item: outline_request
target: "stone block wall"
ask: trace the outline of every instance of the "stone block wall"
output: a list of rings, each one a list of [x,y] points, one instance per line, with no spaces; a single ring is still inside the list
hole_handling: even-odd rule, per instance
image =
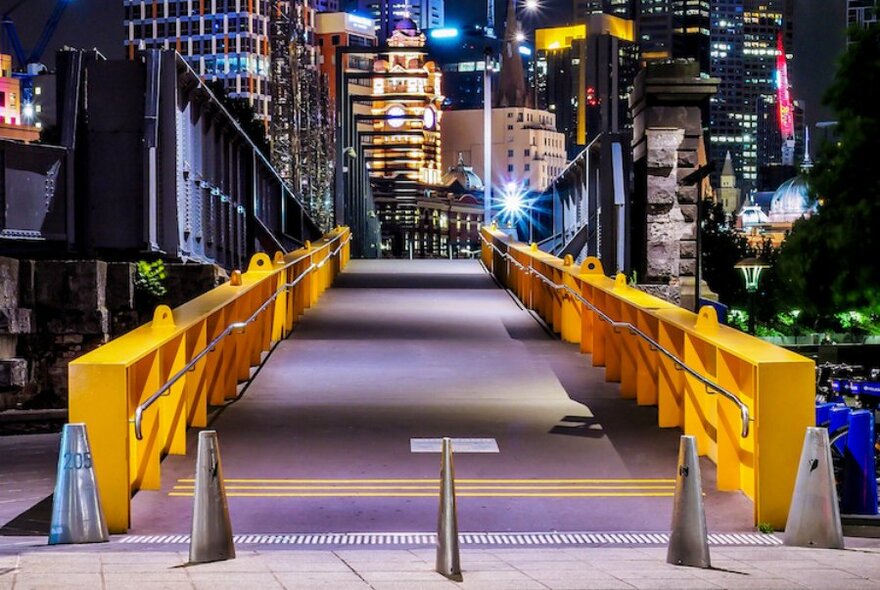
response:
[[[185,264],[167,264],[169,297],[162,301],[149,300],[135,290],[135,264],[109,262],[97,260],[58,261],[54,260],[19,260],[0,257],[0,410],[18,407],[66,407],[67,389],[67,364],[79,356],[151,319],[153,307],[160,302],[176,306],[216,286],[225,278],[219,268],[209,265]]]
[[[698,238],[699,190],[696,182],[683,182],[686,177],[693,174],[706,164],[702,112],[710,96],[715,93],[719,80],[701,77],[697,63],[675,61],[667,63],[650,64],[638,74],[630,104],[634,120],[633,146],[637,189],[633,200],[644,217],[633,220],[633,231],[638,234],[635,239],[640,251],[632,253],[639,276],[639,288],[676,304],[693,310],[698,270]]]

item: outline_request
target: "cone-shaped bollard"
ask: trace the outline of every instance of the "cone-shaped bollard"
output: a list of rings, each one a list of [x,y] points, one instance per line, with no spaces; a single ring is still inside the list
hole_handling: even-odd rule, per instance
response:
[[[453,452],[450,438],[445,437],[442,440],[441,459],[440,497],[438,519],[436,565],[435,571],[451,579],[461,579],[457,516],[454,477]]]
[[[64,424],[62,433],[53,502],[51,522],[48,545],[105,542],[109,540],[108,529],[103,514],[86,427],[84,423]]]
[[[675,491],[671,534],[667,554],[667,562],[671,564],[705,568],[711,567],[708,543],[707,527],[703,503],[700,468],[697,454],[696,439],[692,436],[681,436]]]
[[[824,428],[808,427],[806,432],[791,504],[785,529],[784,540],[785,545],[811,547],[842,549],[844,544],[838,501],[833,472],[828,431]]]
[[[216,431],[203,431],[199,433],[190,550],[190,563],[203,563],[231,559],[235,557],[235,552],[222,472],[218,439]]]

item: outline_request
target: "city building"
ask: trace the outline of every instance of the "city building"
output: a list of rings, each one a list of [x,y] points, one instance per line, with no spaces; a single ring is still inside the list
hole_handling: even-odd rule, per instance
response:
[[[675,59],[693,59],[700,64],[700,71],[706,74],[709,70],[710,23],[710,0],[637,0],[636,17],[637,37],[642,59],[647,62]]]
[[[268,122],[270,115],[270,34],[269,2],[265,1],[229,3],[228,10],[220,9],[225,3],[194,2],[190,0],[167,0],[160,3],[147,3],[140,0],[123,0],[124,8],[125,45],[129,59],[133,58],[137,49],[175,49],[202,79],[221,81],[230,97],[246,99],[253,107],[259,119]]]
[[[817,203],[810,198],[807,182],[801,174],[785,181],[774,191],[757,191],[748,202],[744,203],[737,215],[737,228],[745,233],[753,245],[760,245],[764,240],[769,238],[773,244],[779,246],[795,222],[802,218],[808,218],[817,211]]]
[[[456,165],[450,168],[443,176],[439,186],[427,190],[424,198],[419,199],[417,205],[419,217],[419,237],[414,254],[421,257],[430,257],[467,258],[476,256],[480,251],[480,240],[479,233],[483,218],[483,183],[472,167],[466,166],[460,158]]]
[[[794,109],[787,86],[783,88],[777,82],[787,78],[784,66],[791,57],[788,52],[791,45],[785,41],[791,38],[791,4],[785,0],[713,0],[711,31],[712,42],[711,59],[711,75],[721,80],[718,94],[710,99],[710,159],[720,166],[729,151],[741,187],[748,191],[757,187],[760,165],[787,162],[793,163],[798,145],[802,154],[803,147],[795,128]],[[769,146],[775,143],[769,136],[784,134],[786,139],[775,142],[780,150],[775,154],[768,151],[760,153],[759,145]],[[788,113],[783,121],[778,114],[781,104]],[[788,152],[783,156],[783,146]]]
[[[847,0],[846,4],[847,18],[847,26],[865,28],[878,22],[878,12],[875,0]]]
[[[35,109],[32,104],[23,105],[21,91],[21,80],[12,76],[12,56],[7,54],[0,54],[0,139],[12,139],[24,141],[34,141],[39,139],[39,131],[36,127],[23,124],[22,108]]]
[[[580,22],[586,15],[593,14],[608,14],[627,19],[632,19],[635,13],[635,6],[636,0],[574,0],[573,5],[574,13],[573,11],[574,22]]]
[[[589,14],[580,25],[536,30],[537,96],[537,107],[555,113],[559,131],[565,134],[568,154],[572,158],[594,137],[603,132],[617,132],[631,127],[628,103],[638,65],[637,47],[634,43],[634,21],[603,14]]]
[[[737,185],[737,180],[730,153],[728,152],[725,158],[723,166],[720,175],[720,186],[715,192],[716,200],[721,203],[725,213],[732,215],[738,211],[740,205],[741,193]]]
[[[377,57],[372,68],[372,93],[369,99],[371,106],[371,131],[362,134],[367,138],[364,147],[377,214],[382,228],[382,248],[396,256],[412,250],[419,239],[417,232],[419,224],[417,202],[426,187],[439,184],[442,176],[440,131],[441,127],[441,73],[424,51],[425,36],[412,19],[399,20],[387,43],[388,49]]]
[[[328,94],[330,103],[335,104],[337,92],[336,47],[370,47],[376,45],[377,41],[375,33],[374,23],[371,19],[348,13],[334,12],[332,13],[318,13],[316,17],[315,36],[318,49],[318,67],[328,80]],[[368,71],[372,68],[371,56],[355,54],[343,54],[342,59],[345,69]]]
[[[434,29],[427,31],[427,40],[426,49],[443,74],[442,90],[444,97],[443,110],[481,108],[483,104],[483,80],[487,52],[491,55],[490,60],[491,74],[493,87],[497,88],[500,68],[498,59],[502,42],[489,30],[479,24],[467,27]]]
[[[421,31],[443,27],[445,23],[445,5],[444,0],[348,0],[345,6],[345,11],[357,14],[374,19],[376,35],[381,45],[386,43],[393,33],[397,23],[403,19],[411,19]]]
[[[520,106],[516,107],[497,107],[492,109],[492,153],[493,187],[507,187],[511,182],[529,192],[543,192],[567,164],[565,136],[556,130],[556,116],[551,112]],[[442,152],[444,161],[460,161],[476,170],[483,170],[483,109],[470,109],[446,112],[443,119]]]

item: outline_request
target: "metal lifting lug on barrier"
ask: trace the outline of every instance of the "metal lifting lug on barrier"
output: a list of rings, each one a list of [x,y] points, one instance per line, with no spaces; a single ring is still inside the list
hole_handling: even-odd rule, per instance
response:
[[[805,428],[814,425],[814,364],[812,360],[718,323],[716,309],[706,306],[696,314],[629,285],[622,273],[613,279],[605,275],[600,259],[588,257],[579,265],[515,241],[495,227],[481,228],[481,261],[498,282],[546,321],[547,325],[565,341],[578,344],[582,353],[590,354],[593,366],[604,367],[606,381],[620,383],[620,395],[640,405],[657,405],[659,427],[677,427],[694,438],[698,451],[717,464],[717,488],[726,491],[742,490],[754,503],[754,523],[767,523],[780,529],[785,525],[797,473],[799,447]]]
[[[289,253],[254,254],[245,273],[233,271],[230,281],[172,310],[165,306],[157,307],[152,322],[115,339],[69,363],[69,420],[87,424],[91,440],[97,486],[110,533],[126,532],[130,524],[130,498],[137,489],[160,489],[159,459],[166,454],[186,454],[186,428],[206,426],[208,405],[222,405],[237,396],[237,385],[250,379],[251,368],[260,364],[265,353],[292,331],[298,318],[315,303],[349,261],[351,233],[347,227],[338,227],[316,242]]]

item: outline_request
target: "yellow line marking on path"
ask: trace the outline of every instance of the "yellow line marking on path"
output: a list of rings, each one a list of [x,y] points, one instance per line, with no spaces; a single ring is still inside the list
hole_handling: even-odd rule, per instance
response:
[[[589,497],[674,497],[674,492],[601,492],[561,492],[557,493],[523,492],[462,492],[456,491],[456,497],[531,497],[554,498]],[[416,497],[437,498],[437,493],[405,492],[266,492],[239,492],[231,491],[225,494],[229,497]],[[168,496],[177,497],[193,497],[193,492],[177,492],[171,491]]]
[[[524,479],[478,479],[456,478],[456,483],[490,484],[494,483],[499,484],[585,484],[608,483],[667,483],[674,484],[675,478],[646,478],[638,479],[616,478],[594,479],[542,479],[538,478]],[[282,479],[236,478],[224,478],[225,483],[247,483],[286,484],[369,484],[373,483],[377,484],[386,483],[421,484],[438,481],[438,478],[425,478],[355,479]],[[177,483],[195,483],[195,478],[179,478]]]
[[[533,490],[551,491],[556,490],[576,491],[581,490],[674,490],[674,485],[607,485],[581,486],[577,485],[565,486],[523,486],[519,485],[507,486],[489,486],[457,485],[456,490],[461,491],[490,490],[524,491]],[[410,486],[370,486],[345,485],[339,486],[298,486],[246,485],[233,484],[224,486],[228,490],[261,490],[265,491],[274,490],[294,491],[299,490],[325,491],[342,490],[382,490],[389,491],[412,490],[438,490],[440,485]],[[177,485],[172,488],[178,491],[193,490],[195,485]]]

